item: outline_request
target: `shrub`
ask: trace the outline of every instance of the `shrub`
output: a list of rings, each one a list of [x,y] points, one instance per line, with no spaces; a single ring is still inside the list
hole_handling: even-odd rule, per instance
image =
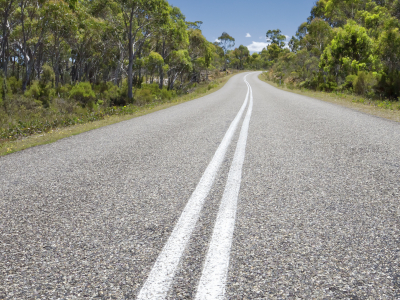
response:
[[[8,84],[10,88],[12,93],[14,94],[18,93],[21,89],[22,85],[22,81],[17,80],[14,76],[13,76],[8,79]]]
[[[67,98],[69,94],[69,92],[71,89],[71,85],[67,84],[63,86],[59,86],[57,90],[57,94],[58,93],[60,97]]]
[[[27,97],[31,97],[37,100],[39,100],[41,93],[41,89],[38,81],[33,81],[31,85],[27,91],[25,92],[25,96]]]
[[[162,88],[164,89],[160,90],[160,96],[162,100],[171,100],[173,96],[173,92],[172,91],[168,91],[166,88]]]
[[[216,87],[219,85],[215,82],[210,83],[207,87],[207,90],[211,90],[211,89]]]
[[[52,88],[54,86],[55,74],[52,67],[51,68],[48,64],[44,64],[42,67],[42,72],[41,76],[40,81],[45,84],[50,83],[52,84]]]
[[[80,82],[80,83],[72,87],[71,91],[69,93],[69,97],[75,100],[81,104],[84,107],[88,106],[89,108],[93,108],[95,98],[95,94],[90,83],[88,82]]]
[[[7,82],[5,87],[4,85],[4,78],[2,77],[0,77],[0,105],[2,104],[7,92],[8,92],[9,88],[8,90],[7,84]]]
[[[154,98],[154,97],[152,94],[150,89],[144,88],[142,89],[137,89],[135,92],[135,102],[139,105],[143,105],[151,102]]]
[[[55,95],[56,93],[55,89],[51,89],[51,83],[50,83],[46,85],[45,82],[41,81],[33,81],[31,85],[24,95],[27,97],[32,98],[39,101],[46,108],[48,108],[52,99]]]
[[[357,75],[348,75],[346,78],[344,85],[344,87],[349,89],[352,88],[353,88],[353,84],[355,80],[357,77]]]
[[[358,76],[354,78],[353,83],[353,88],[354,92],[361,95],[372,96],[374,92],[373,89],[377,83],[377,81],[373,73],[367,73],[363,71],[358,72]]]

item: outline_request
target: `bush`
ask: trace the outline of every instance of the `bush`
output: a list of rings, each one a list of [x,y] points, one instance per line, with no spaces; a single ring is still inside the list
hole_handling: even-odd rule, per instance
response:
[[[0,77],[0,105],[2,104],[5,97],[9,89],[9,87],[7,87],[7,82],[5,87],[4,85],[4,78],[2,77]]]
[[[211,90],[211,89],[216,87],[219,85],[215,82],[210,83],[207,87],[207,90]]]
[[[58,93],[60,97],[64,98],[68,98],[69,93],[71,89],[71,85],[67,84],[63,86],[59,86],[57,90],[57,94]]]
[[[22,81],[17,80],[14,76],[13,76],[8,79],[8,84],[10,88],[12,93],[15,94],[21,91],[22,85]]]
[[[119,88],[111,82],[107,82],[106,84],[102,84],[97,86],[96,88],[99,92],[99,97],[102,101],[103,102],[99,103],[100,100],[97,102],[101,105],[108,106],[112,104],[116,104],[122,101],[119,101],[120,97],[121,99]],[[127,101],[123,100],[123,105],[125,105]]]
[[[81,104],[84,107],[88,106],[89,108],[93,108],[95,98],[95,94],[90,83],[88,82],[80,82],[80,83],[72,87],[71,91],[69,93],[69,97],[75,100]]]
[[[344,87],[348,89],[353,88],[353,84],[355,80],[357,77],[357,75],[348,75],[346,78],[344,85]]]
[[[150,89],[144,88],[142,89],[137,89],[135,92],[135,102],[139,105],[143,105],[151,102],[154,98],[154,97],[152,94]]]
[[[173,92],[172,91],[168,91],[166,88],[162,88],[164,89],[160,90],[160,96],[162,100],[171,100],[173,96]]]
[[[41,95],[41,89],[38,81],[33,81],[31,85],[27,90],[25,93],[26,98],[27,97],[31,97],[37,100],[39,100],[39,99]]]
[[[55,95],[56,93],[55,89],[51,89],[51,83],[50,83],[46,85],[44,81],[33,81],[31,85],[27,91],[25,92],[25,96],[40,101],[41,104],[46,108],[48,108],[52,99]]]
[[[42,67],[42,73],[40,79],[41,82],[45,84],[51,83],[53,88],[54,85],[55,75],[55,74],[52,67],[51,68],[48,64],[44,64]]]
[[[376,85],[377,84],[377,80],[374,75],[374,74],[361,71],[358,74],[358,76],[354,78],[353,83],[353,88],[354,92],[361,95],[370,96],[370,97],[374,94],[374,90],[373,89]]]

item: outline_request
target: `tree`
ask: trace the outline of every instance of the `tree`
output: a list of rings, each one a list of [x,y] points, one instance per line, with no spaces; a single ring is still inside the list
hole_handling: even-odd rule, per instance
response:
[[[367,34],[366,29],[358,25],[353,21],[349,21],[344,27],[343,29],[339,29],[336,34],[330,45],[326,48],[321,57],[320,66],[324,71],[337,77],[340,75],[344,77],[350,74],[356,74],[360,71],[365,70],[374,70],[377,63],[377,59],[373,54],[373,43],[371,39]]]
[[[12,24],[11,17],[17,7],[17,0],[0,0],[0,11],[2,32],[1,41],[1,58],[2,62],[1,66],[3,70],[4,77],[7,78],[7,68],[9,56],[7,54],[8,39],[12,29]]]
[[[293,52],[297,52],[300,47],[300,40],[298,39],[294,36],[292,36],[292,37],[288,44],[291,51]]]
[[[69,4],[61,0],[53,0],[45,3],[42,9],[48,19],[47,21],[49,32],[51,36],[52,51],[54,55],[53,65],[53,69],[55,74],[55,79],[56,87],[58,87],[60,80],[60,57],[62,49],[62,45],[63,41],[67,39],[75,29],[75,19],[70,7],[77,7]]]
[[[225,57],[225,60],[224,69],[226,69],[226,63],[227,65],[226,57],[228,50],[234,47],[235,43],[235,39],[227,33],[225,32],[223,32],[220,37],[218,37],[219,42],[218,42],[220,47],[223,49]]]
[[[43,5],[39,2],[31,0],[21,0],[20,3],[19,15],[20,23],[13,32],[14,46],[23,58],[23,61],[25,69],[25,77],[23,81],[22,90],[25,91],[29,81],[30,81],[31,75],[34,70],[34,66],[35,60],[42,46],[48,30],[48,23],[49,19],[47,10],[42,10]]]
[[[149,55],[149,56],[145,58],[145,65],[148,72],[149,73],[151,78],[150,77],[151,84],[153,81],[153,76],[156,70],[163,67],[164,65],[164,61],[162,57],[159,53],[155,52],[152,51]]]
[[[305,27],[307,33],[301,38],[300,44],[302,47],[306,47],[308,51],[312,52],[315,56],[319,57],[322,53],[326,47],[331,41],[334,34],[332,29],[330,25],[325,21],[319,18],[315,18],[308,24]]]
[[[236,68],[239,69],[243,69],[245,63],[249,57],[250,53],[247,47],[242,45],[240,45],[239,48],[237,48],[233,51],[232,52],[233,57],[236,58],[237,62]]]
[[[133,98],[133,93],[132,89],[133,81],[133,64],[139,50],[155,30],[156,27],[161,26],[167,21],[169,5],[165,0],[118,0],[123,16],[125,27],[125,31],[128,42],[128,57],[129,61],[128,66],[128,97],[131,101]]]
[[[266,34],[267,41],[278,46],[281,49],[283,49],[285,45],[284,41],[286,40],[286,36],[282,35],[280,29],[275,29],[277,30],[268,30]]]
[[[155,35],[156,41],[156,47],[158,51],[161,55],[164,60],[168,65],[171,53],[178,50],[187,48],[189,44],[189,40],[188,36],[187,27],[184,20],[185,18],[184,16],[177,7],[173,7],[169,12],[166,22],[159,27]],[[164,84],[164,68],[160,66],[159,69],[159,88],[162,89]]]

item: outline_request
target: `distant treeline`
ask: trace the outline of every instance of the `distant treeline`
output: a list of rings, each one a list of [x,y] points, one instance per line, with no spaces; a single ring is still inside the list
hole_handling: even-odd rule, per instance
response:
[[[281,35],[280,30],[269,30],[267,36],[272,44],[266,49],[273,60],[273,65],[269,74],[271,80],[284,82],[289,85],[318,90],[333,91],[337,90],[353,92],[371,98],[384,98],[398,101],[400,94],[400,0],[318,0],[311,11],[311,16],[304,23],[299,26],[296,36],[292,37],[289,43],[290,50],[286,48],[284,43],[285,37]]]

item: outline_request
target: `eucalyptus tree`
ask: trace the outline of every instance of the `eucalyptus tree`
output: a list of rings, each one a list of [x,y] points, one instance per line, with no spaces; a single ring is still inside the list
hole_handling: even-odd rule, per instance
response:
[[[145,58],[144,63],[146,67],[147,73],[149,76],[150,74],[150,83],[153,83],[154,77],[155,72],[160,68],[163,68],[164,66],[164,61],[162,57],[159,53],[152,51],[151,51],[149,55]]]
[[[71,50],[72,69],[71,73],[73,82],[74,81],[90,80],[90,71],[93,64],[101,59],[100,55],[98,51],[99,44],[101,44],[101,40],[102,34],[105,30],[106,23],[100,19],[94,17],[90,15],[88,8],[84,3],[78,3],[75,13],[76,23],[77,30],[72,33],[69,38],[69,43]]]
[[[282,35],[282,33],[280,29],[275,29],[277,30],[268,30],[266,34],[267,41],[278,46],[281,49],[283,49],[285,45],[284,41],[286,40],[286,36],[284,35]]]
[[[159,27],[154,36],[155,39],[156,49],[160,54],[166,64],[173,63],[174,60],[170,60],[170,57],[173,51],[177,51],[188,47],[189,43],[187,28],[185,21],[185,17],[177,7],[171,7],[169,11],[169,16],[167,20],[163,25]],[[164,83],[164,74],[167,67],[159,66],[159,86],[162,90]]]
[[[49,14],[49,10],[43,10],[43,5],[42,1],[28,0],[21,0],[19,3],[19,8],[16,16],[19,20],[19,22],[12,34],[14,48],[16,49],[23,58],[23,63],[25,68],[25,72],[23,81],[22,90],[25,91],[28,83],[30,80],[36,58],[48,31]]]
[[[53,68],[55,75],[55,82],[57,88],[60,81],[60,65],[61,53],[63,50],[63,45],[67,39],[71,36],[72,33],[76,32],[76,21],[75,16],[73,12],[70,7],[74,7],[61,0],[54,0],[46,2],[42,9],[45,15],[48,19],[47,22],[48,30],[50,35],[49,39],[51,44],[50,48],[52,53],[53,61]]]
[[[242,45],[241,45],[233,51],[234,56],[238,59],[238,67],[239,69],[243,69],[245,64],[248,60],[250,55],[250,53],[247,47]]]
[[[2,62],[1,66],[3,71],[4,77],[7,77],[7,68],[8,64],[9,56],[7,49],[9,43],[8,39],[11,32],[13,28],[13,23],[12,16],[18,6],[17,4],[17,0],[0,0],[0,6],[1,26],[2,30],[1,41],[1,58]]]
[[[191,81],[197,81],[198,74],[201,68],[207,69],[209,66],[211,58],[211,54],[212,48],[209,47],[209,43],[203,35],[199,29],[194,29],[190,28],[188,31],[189,39],[188,52],[192,62],[193,70]]]
[[[128,97],[131,101],[133,98],[132,84],[133,74],[133,65],[139,49],[147,39],[151,37],[157,27],[161,26],[168,21],[169,4],[164,0],[117,0],[118,3],[122,12],[125,28],[125,32],[128,43],[128,57],[129,61],[128,66]]]
[[[172,52],[170,58],[169,62],[168,79],[168,89],[171,90],[174,88],[174,84],[178,77],[185,72],[189,72],[191,71],[193,66],[189,55],[188,50],[178,50]]]
[[[230,49],[234,47],[235,43],[235,39],[227,33],[225,32],[223,32],[219,38],[218,36],[218,41],[219,46],[223,49],[225,58],[224,67],[226,70],[227,62],[227,53]]]

